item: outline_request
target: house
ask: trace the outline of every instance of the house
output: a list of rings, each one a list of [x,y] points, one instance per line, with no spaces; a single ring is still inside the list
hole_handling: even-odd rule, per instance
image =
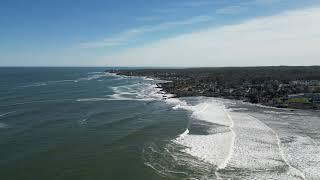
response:
[[[313,94],[313,95],[311,99],[313,103],[320,103],[320,93],[317,93]]]
[[[298,94],[294,94],[288,95],[288,99],[300,98],[304,98],[305,96],[305,94],[304,93],[300,93]]]

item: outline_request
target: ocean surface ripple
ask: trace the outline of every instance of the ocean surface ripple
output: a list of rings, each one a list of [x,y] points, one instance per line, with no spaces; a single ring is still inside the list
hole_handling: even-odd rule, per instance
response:
[[[213,179],[289,179],[306,179],[315,180],[320,179],[320,112],[271,108],[238,101],[204,97],[195,97],[175,98],[157,88],[156,83],[164,81],[142,77],[126,77],[104,72],[100,69],[88,68],[78,69],[21,69],[17,71],[6,69],[0,72],[3,83],[0,87],[0,135],[1,153],[3,157],[0,161],[0,179],[89,179],[93,177],[109,179]]]

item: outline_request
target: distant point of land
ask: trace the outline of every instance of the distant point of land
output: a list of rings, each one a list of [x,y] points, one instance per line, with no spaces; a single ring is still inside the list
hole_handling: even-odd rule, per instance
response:
[[[320,66],[270,66],[266,67],[225,67],[170,69],[137,69],[115,70],[107,70],[120,75],[133,76],[145,76],[169,81],[171,82],[161,83],[157,84],[159,88],[168,93],[173,94],[177,97],[197,96],[218,97],[232,99],[242,100],[253,103],[257,103],[269,106],[284,108],[311,109],[320,109]]]

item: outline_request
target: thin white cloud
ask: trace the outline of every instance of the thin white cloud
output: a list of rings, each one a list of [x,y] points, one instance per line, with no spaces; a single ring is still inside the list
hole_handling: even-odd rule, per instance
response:
[[[140,17],[136,18],[137,21],[141,21],[146,22],[155,21],[162,20],[165,18],[162,16],[148,16],[144,17]]]
[[[154,9],[152,9],[153,14],[154,13],[161,14],[166,14],[171,13],[169,14],[178,12],[183,8],[179,7],[171,7],[169,8]]]
[[[166,8],[152,9],[152,12],[158,14],[175,14],[185,10],[188,10],[196,8],[210,7],[214,8],[216,7],[220,7],[222,8],[216,10],[218,14],[232,14],[241,12],[245,10],[249,7],[253,5],[274,5],[274,4],[286,2],[287,3],[293,3],[289,0],[251,0],[240,2],[233,2],[231,3],[227,1],[222,0],[220,1],[187,1],[175,2],[168,5],[170,6]],[[232,4],[234,5],[229,5]]]
[[[222,1],[187,1],[183,2],[175,5],[182,7],[191,7],[191,8],[195,7],[199,7],[211,5],[216,5],[224,2]]]
[[[189,10],[191,9],[192,10],[195,8],[201,8],[210,6],[213,7],[217,5],[229,4],[224,1],[201,1],[197,0],[199,1],[187,1],[175,2],[168,4],[168,7],[166,8],[162,8],[152,9],[153,14],[154,13],[161,14],[174,14],[178,13],[182,11]]]
[[[138,30],[132,30],[125,32],[120,35],[113,37],[107,38],[101,41],[92,42],[88,42],[82,43],[78,46],[81,48],[92,48],[109,47],[118,46],[127,44],[127,41],[132,38],[136,36],[136,35],[140,33],[140,31]]]
[[[226,6],[228,7],[221,8],[216,10],[216,13],[219,14],[225,14],[223,15],[230,14],[235,14],[240,13],[246,10],[247,10],[247,8],[243,6]]]
[[[192,18],[180,21],[166,22],[152,27],[146,28],[148,32],[149,31],[156,31],[160,30],[167,29],[179,26],[190,25],[206,22],[207,22],[213,19],[211,16],[195,16],[197,17],[192,17]]]
[[[320,39],[320,7],[286,12],[274,16],[254,19],[238,24],[225,26],[218,28],[213,28],[203,31],[182,35],[164,40],[142,47],[134,48],[106,57],[104,65],[113,66],[212,66],[247,66],[270,65],[320,65],[320,53],[319,49]]]
[[[254,0],[253,3],[256,4],[264,4],[262,5],[270,4],[279,3],[285,1],[283,0]]]
[[[129,43],[130,40],[140,35],[147,33],[165,30],[178,27],[192,25],[210,21],[211,19],[212,21],[212,17],[208,16],[197,16],[189,19],[178,21],[174,21],[161,23],[153,26],[146,26],[128,30],[113,37],[103,39],[102,41],[88,42],[82,43],[78,46],[81,48],[91,48],[110,47],[122,45]]]
[[[183,1],[179,2],[175,2],[168,4],[170,6],[166,8],[157,9],[153,9],[151,10],[155,13],[161,13],[159,14],[168,13],[175,13],[181,11],[179,10],[194,8],[199,8],[204,6],[208,6],[220,4],[222,2],[212,1]]]
[[[214,5],[221,4],[221,1],[217,2],[218,1],[185,1],[181,2],[176,2],[168,4],[170,6],[166,8],[158,8],[150,10],[155,14],[151,16],[139,17],[135,19],[138,21],[152,21],[163,20],[169,16],[173,14],[181,13],[181,11],[186,10],[188,10],[196,8],[201,8],[201,7]]]

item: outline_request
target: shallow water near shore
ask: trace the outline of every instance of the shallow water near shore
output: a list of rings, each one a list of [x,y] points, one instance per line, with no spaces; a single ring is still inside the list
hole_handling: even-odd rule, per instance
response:
[[[140,77],[125,77],[103,72],[104,68],[0,68],[0,146],[0,179],[119,179],[232,179],[320,179],[320,113],[316,111],[306,111],[269,108],[231,100],[200,97],[174,99],[165,97],[155,86],[156,80]]]

